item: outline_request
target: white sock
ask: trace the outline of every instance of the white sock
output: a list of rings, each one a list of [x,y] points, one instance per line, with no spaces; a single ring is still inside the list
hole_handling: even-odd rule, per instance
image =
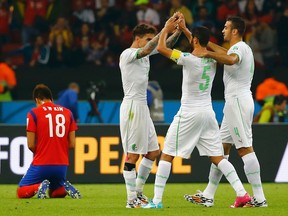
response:
[[[254,151],[253,153],[250,153],[242,157],[242,159],[244,163],[244,170],[248,180],[252,187],[253,193],[255,197],[258,202],[262,202],[265,200],[265,196],[263,191],[260,173],[260,165],[256,155]]]
[[[156,176],[154,188],[154,192],[153,203],[156,204],[157,204],[162,201],[162,199],[165,187],[170,174],[171,168],[171,163],[166,161],[160,160],[157,171]]]
[[[136,172],[134,168],[132,171],[126,171],[124,170],[123,172],[123,176],[125,180],[126,187],[127,193],[127,200],[129,201],[133,200],[137,197],[136,194]]]
[[[235,191],[238,197],[239,196],[243,196],[246,194],[246,190],[245,190],[241,181],[239,178],[237,173],[235,169],[231,163],[228,160],[224,159],[219,162],[218,167],[229,182],[231,186],[232,186]]]
[[[223,173],[219,170],[217,166],[212,163],[210,169],[209,178],[209,182],[207,186],[203,192],[204,197],[211,199],[214,199],[214,196],[218,187],[219,183],[221,180]],[[226,158],[228,161],[229,155],[225,155],[224,158]]]
[[[148,177],[149,177],[150,172],[154,161],[148,159],[144,157],[143,158],[140,163],[138,170],[138,172],[136,182],[136,191],[142,193],[143,191],[144,186]]]

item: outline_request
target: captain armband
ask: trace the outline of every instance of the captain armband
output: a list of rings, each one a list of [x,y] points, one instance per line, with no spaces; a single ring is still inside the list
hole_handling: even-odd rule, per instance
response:
[[[177,62],[180,57],[181,53],[182,52],[176,49],[173,49],[172,53],[170,57],[171,60],[177,63]]]

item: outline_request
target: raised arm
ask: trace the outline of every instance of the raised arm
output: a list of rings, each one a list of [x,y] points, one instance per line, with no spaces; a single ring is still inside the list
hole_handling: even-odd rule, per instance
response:
[[[238,55],[233,53],[229,55],[227,55],[227,52],[219,52],[209,51],[206,49],[200,51],[195,54],[199,57],[213,58],[214,59],[218,62],[224,64],[228,65],[232,65],[237,63],[239,62],[239,58]]]
[[[179,17],[180,18],[182,14],[179,12],[175,12],[177,13],[173,13],[175,14],[167,20],[164,27],[168,24],[172,22],[173,24],[174,22],[174,26],[175,26],[173,30],[173,34],[171,36],[170,35],[166,41],[167,47],[171,48],[175,45],[179,38],[182,32],[181,31],[178,27],[177,30],[175,27],[176,27],[175,25],[178,25],[179,21]]]
[[[208,42],[208,47],[213,51],[217,53],[227,54],[228,49],[227,51],[227,49],[220,46],[212,42]]]
[[[170,35],[166,41],[167,47],[171,48],[175,45],[179,38],[182,32],[181,31],[177,29],[171,36]]]
[[[238,55],[234,54],[228,55],[226,53],[222,53],[210,51],[207,51],[206,55],[204,56],[206,57],[215,59],[217,62],[228,65],[232,65],[237,63],[238,61],[239,63],[239,59]]]
[[[137,54],[137,59],[139,59],[148,55],[156,48],[159,38],[159,36],[161,32],[158,34],[151,40],[142,48],[140,48]]]
[[[174,19],[169,19],[166,23],[164,28],[162,29],[159,40],[157,48],[157,51],[163,55],[168,58],[170,58],[173,52],[173,50],[167,46],[166,40],[168,36],[168,34],[174,31],[175,31],[175,27],[177,26],[178,21],[177,21]]]
[[[189,44],[192,44],[192,34],[188,28],[186,26],[183,30],[182,28],[181,30],[184,34],[188,40]]]
[[[188,40],[189,44],[192,44],[192,34],[188,28],[187,28],[185,23],[185,19],[183,15],[183,14],[180,13],[180,18],[179,16],[180,21],[178,25],[180,30],[182,31]]]
[[[172,49],[167,47],[166,43],[167,35],[168,37],[168,32],[166,28],[164,28],[161,32],[157,48],[157,51],[161,54],[168,58],[170,58],[170,57],[172,53]]]

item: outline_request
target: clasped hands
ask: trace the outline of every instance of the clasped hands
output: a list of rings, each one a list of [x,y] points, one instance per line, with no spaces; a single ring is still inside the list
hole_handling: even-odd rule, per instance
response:
[[[186,28],[185,20],[184,15],[180,12],[176,12],[167,20],[163,29],[163,31],[167,31],[169,33],[173,33],[179,29],[179,30],[183,31],[184,28]]]

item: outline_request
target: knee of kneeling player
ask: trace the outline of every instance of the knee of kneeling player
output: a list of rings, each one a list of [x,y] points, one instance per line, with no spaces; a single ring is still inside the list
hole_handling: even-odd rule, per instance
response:
[[[36,187],[30,186],[26,186],[20,187],[17,189],[16,196],[19,198],[30,198],[32,197],[37,193],[39,185]]]

